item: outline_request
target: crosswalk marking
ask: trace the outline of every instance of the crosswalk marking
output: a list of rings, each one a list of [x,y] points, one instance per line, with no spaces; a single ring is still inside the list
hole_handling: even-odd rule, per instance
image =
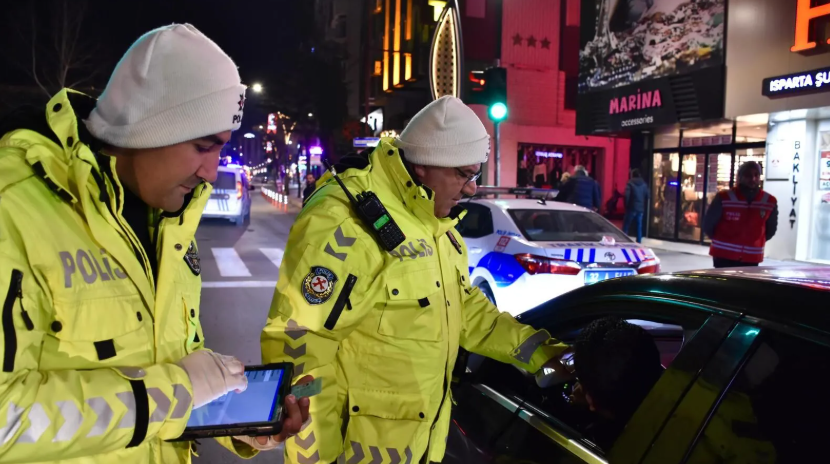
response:
[[[278,268],[280,267],[284,254],[284,250],[280,248],[260,248],[260,251]]]
[[[234,248],[210,248],[213,254],[220,274],[223,277],[250,277],[251,273],[250,272]]]

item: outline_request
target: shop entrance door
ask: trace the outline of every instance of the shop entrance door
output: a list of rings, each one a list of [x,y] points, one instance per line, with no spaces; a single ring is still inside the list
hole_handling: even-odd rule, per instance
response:
[[[709,239],[703,232],[703,222],[708,208],[719,191],[728,189],[733,185],[730,181],[733,175],[733,155],[729,152],[704,152],[700,153],[655,153],[652,181],[652,209],[650,213],[651,229],[652,237],[699,243],[708,243]]]

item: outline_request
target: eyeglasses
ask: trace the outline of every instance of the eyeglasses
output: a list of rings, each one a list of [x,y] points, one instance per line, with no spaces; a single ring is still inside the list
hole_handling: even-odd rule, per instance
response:
[[[479,170],[476,174],[470,175],[458,168],[455,168],[457,172],[459,175],[467,180],[464,184],[477,181],[481,176],[483,171]]]

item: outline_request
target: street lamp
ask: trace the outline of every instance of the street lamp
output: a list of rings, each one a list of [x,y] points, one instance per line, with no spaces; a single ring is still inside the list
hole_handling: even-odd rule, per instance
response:
[[[256,83],[252,85],[252,90],[256,93],[261,93],[263,89],[263,87],[260,83]]]
[[[308,117],[311,118],[313,118],[313,113],[308,113]]]

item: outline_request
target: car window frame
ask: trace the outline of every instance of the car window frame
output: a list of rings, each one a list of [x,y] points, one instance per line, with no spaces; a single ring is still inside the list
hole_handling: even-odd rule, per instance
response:
[[[650,404],[668,396],[676,398],[675,402],[661,407],[659,424],[653,435],[637,441],[621,447],[620,443],[628,439],[625,431],[620,435],[612,448],[604,451],[568,424],[545,412],[539,407],[514,394],[500,391],[495,386],[483,385],[498,396],[487,395],[504,406],[506,401],[520,406],[522,411],[518,416],[544,436],[581,459],[599,463],[618,462],[614,457],[623,448],[645,454],[648,446],[658,436],[662,426],[670,416],[674,406],[683,398],[688,387],[695,379],[695,367],[702,367],[708,359],[706,355],[695,356],[697,351],[714,352],[738,318],[738,314],[712,307],[675,299],[653,296],[613,295],[574,302],[559,308],[552,314],[539,316],[529,323],[537,328],[549,330],[550,324],[544,324],[545,320],[567,321],[563,332],[570,332],[577,326],[581,326],[596,318],[617,314],[626,319],[640,319],[682,326],[685,338],[687,325],[692,324],[694,319],[701,320],[700,325],[691,340],[684,342],[675,359],[666,371],[671,371],[673,376],[686,379],[685,385],[666,381],[660,382],[666,377],[665,373],[652,389],[629,421],[626,430],[634,430],[642,426],[643,418],[638,413]],[[696,316],[677,318],[679,305],[695,311]],[[630,310],[609,312],[608,304],[632,306]],[[712,336],[690,346],[705,327]],[[688,358],[699,358],[688,362],[684,369],[683,363]],[[554,331],[550,334],[555,337],[560,331]],[[539,425],[538,420],[544,421],[544,426]],[[655,312],[655,306],[663,309]],[[638,304],[635,310],[632,304]]]
[[[694,440],[685,447],[681,456],[676,446],[677,436],[671,436],[671,431],[662,433],[657,437],[647,456],[642,460],[643,464],[666,462],[665,459],[680,455],[680,459],[671,462],[687,462],[704,435],[706,428],[717,413],[719,407],[726,397],[730,387],[755,353],[758,347],[770,333],[778,333],[801,340],[808,343],[814,343],[830,349],[830,337],[820,334],[813,330],[794,328],[790,326],[749,316],[743,316],[733,331],[739,337],[743,331],[744,341],[730,347],[726,340],[713,358],[712,364],[718,363],[718,358],[727,359],[735,365],[734,369],[726,371],[719,367],[722,371],[715,385],[719,389],[713,401],[707,405],[696,403],[685,406],[689,409],[693,407],[705,412],[698,424],[687,424],[686,434],[693,434]],[[666,425],[677,423],[679,428],[685,418],[674,417]],[[678,408],[684,407],[684,403],[694,402],[693,398],[685,396],[683,401],[678,404]],[[753,336],[748,344],[746,338],[748,333]],[[667,454],[668,449],[673,451],[671,455]],[[712,370],[718,370],[717,366]]]
[[[464,204],[464,208],[467,209],[469,215],[471,209],[479,210],[478,214],[486,221],[489,228],[489,232],[487,232],[488,228],[477,228],[476,234],[472,235],[467,235],[459,229],[459,234],[465,239],[479,239],[495,234],[495,228],[492,211],[488,206],[472,202]],[[458,223],[459,227],[461,226],[466,216]]]
[[[536,211],[550,213],[554,212],[571,213],[577,213],[589,215],[594,215],[609,227],[608,235],[614,234],[614,239],[616,243],[635,243],[631,238],[624,233],[612,223],[597,213],[592,211],[566,210],[561,209],[539,208],[507,208],[506,212],[511,221],[521,233],[525,239],[532,243],[559,242],[586,242],[591,240],[578,239],[542,240],[534,240],[527,232],[524,226],[518,221],[515,213],[519,213],[532,212]]]

